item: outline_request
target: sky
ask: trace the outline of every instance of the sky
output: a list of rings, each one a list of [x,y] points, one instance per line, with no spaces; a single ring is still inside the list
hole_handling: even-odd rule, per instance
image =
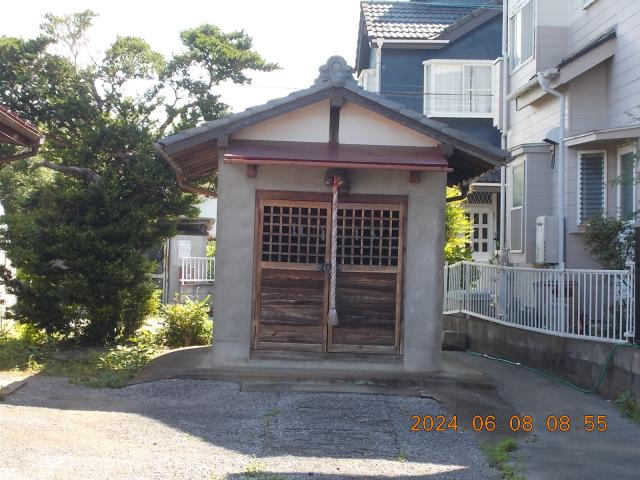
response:
[[[310,86],[316,77],[320,66],[332,55],[342,55],[350,65],[354,65],[359,17],[359,0],[212,0],[204,1],[182,0],[175,1],[121,0],[22,0],[4,5],[0,35],[29,38],[37,35],[44,14],[50,12],[59,15],[90,9],[99,14],[88,36],[93,51],[103,50],[118,36],[137,36],[146,40],[153,49],[167,56],[180,50],[179,31],[205,23],[212,23],[227,31],[244,29],[254,40],[254,48],[268,61],[278,63],[283,69],[267,73],[252,73],[252,86],[223,85],[216,93],[236,112],[288,94],[295,90]]]

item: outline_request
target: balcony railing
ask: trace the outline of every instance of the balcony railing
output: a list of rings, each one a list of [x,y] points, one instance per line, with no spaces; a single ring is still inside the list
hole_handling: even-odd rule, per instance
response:
[[[215,257],[183,257],[181,266],[180,283],[182,284],[205,283],[213,283],[215,280]]]
[[[516,327],[559,336],[615,342],[624,342],[634,335],[634,270],[562,270],[510,267],[470,262],[459,262],[445,268],[445,284],[444,313],[462,313]]]

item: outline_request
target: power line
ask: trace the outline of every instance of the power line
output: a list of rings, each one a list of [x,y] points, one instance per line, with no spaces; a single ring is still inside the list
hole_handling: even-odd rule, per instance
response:
[[[494,97],[495,95],[491,93],[472,93],[468,92],[464,93],[455,93],[433,92],[421,92],[399,91],[384,91],[382,92],[371,92],[374,93],[378,93],[382,95],[407,96],[417,96],[421,97],[428,96],[436,96],[443,97],[441,96],[462,97]],[[240,87],[243,88],[258,88],[273,89],[292,90],[292,91],[305,89],[309,87],[270,86],[262,85],[254,85],[250,84]],[[396,86],[402,86],[401,84]],[[405,85],[408,87],[411,85]]]

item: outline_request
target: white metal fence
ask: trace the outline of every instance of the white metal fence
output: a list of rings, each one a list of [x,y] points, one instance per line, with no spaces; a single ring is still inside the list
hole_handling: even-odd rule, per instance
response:
[[[215,257],[183,257],[182,260],[180,280],[181,284],[192,283],[201,283],[214,282],[215,278]]]
[[[634,270],[561,270],[509,267],[471,262],[460,262],[445,267],[445,283],[444,314],[463,313],[512,326],[560,336],[616,342],[626,341],[634,332]]]

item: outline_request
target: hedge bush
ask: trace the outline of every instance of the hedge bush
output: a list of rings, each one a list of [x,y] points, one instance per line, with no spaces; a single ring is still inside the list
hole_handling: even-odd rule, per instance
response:
[[[197,299],[195,300],[187,299],[185,303],[178,303],[168,304],[162,307],[161,316],[163,324],[159,332],[160,342],[161,344],[172,348],[194,346],[195,345],[206,345],[211,343],[213,324],[209,317],[210,306],[209,303],[209,296],[202,300]]]

